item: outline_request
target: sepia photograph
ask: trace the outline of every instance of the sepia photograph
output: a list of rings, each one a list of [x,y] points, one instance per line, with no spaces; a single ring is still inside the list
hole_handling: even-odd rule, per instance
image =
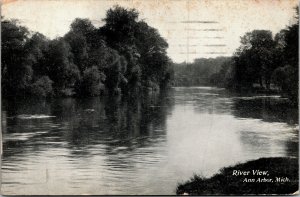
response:
[[[1,130],[0,134],[1,170],[1,195],[201,195],[299,195],[299,14],[299,0],[1,0]]]

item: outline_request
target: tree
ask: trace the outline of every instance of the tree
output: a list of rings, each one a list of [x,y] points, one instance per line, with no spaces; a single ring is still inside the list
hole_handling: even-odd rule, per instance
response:
[[[76,92],[78,96],[97,96],[101,94],[101,89],[103,92],[103,84],[102,82],[104,81],[105,77],[98,69],[98,68],[94,66],[90,68],[87,68],[83,73],[82,79],[76,83]]]
[[[44,98],[50,96],[52,96],[52,83],[53,83],[49,78],[48,76],[42,76],[34,82],[31,86],[30,91],[31,95],[38,97],[42,97]]]
[[[298,39],[299,39],[299,12],[297,6],[296,11],[296,21],[293,25],[289,26],[285,29],[281,30],[279,35],[277,36],[278,44],[280,47],[283,60],[281,62],[281,67],[275,70],[273,74],[273,81],[280,87],[283,92],[287,94],[290,99],[294,104],[298,104],[298,93],[299,87],[298,80],[299,66],[298,68],[299,58],[298,60],[299,51],[298,47],[299,47]]]
[[[209,85],[216,85],[220,83],[220,81],[224,79],[224,73],[230,68],[226,66],[223,65],[228,62],[232,62],[231,57],[217,57],[215,58],[201,58],[195,59],[193,63],[188,63],[184,62],[179,64],[173,64],[171,68],[166,72],[171,74],[173,69],[174,69],[174,83],[179,86],[186,86]],[[221,73],[221,71],[223,67],[223,71]]]
[[[284,40],[285,40],[284,55],[287,62],[289,64],[295,68],[298,69],[298,65],[299,61],[298,62],[299,48],[299,7],[298,7],[294,9],[296,10],[296,16],[296,18],[295,16],[296,22],[292,25],[287,27],[285,31]]]
[[[124,93],[128,92],[138,86],[139,86],[141,75],[141,71],[140,66],[138,60],[140,58],[140,54],[136,46],[135,41],[135,33],[137,25],[138,17],[138,12],[134,9],[126,9],[116,5],[113,9],[109,9],[104,20],[106,24],[99,29],[100,34],[104,36],[106,40],[107,45],[118,52],[120,56],[123,56],[126,60],[126,69],[122,76],[122,80],[121,87]]]
[[[210,76],[210,82],[214,85],[220,86],[221,87],[232,88],[233,84],[232,83],[233,77],[232,72],[234,63],[232,58],[227,58],[221,65],[221,67],[219,71],[215,73]]]
[[[135,43],[140,55],[139,62],[141,66],[142,78],[143,85],[147,87],[151,83],[160,84],[164,81],[165,77],[169,74],[168,71],[168,67],[170,60],[167,55],[166,49],[168,48],[168,44],[165,39],[160,36],[157,30],[149,26],[143,21],[137,22],[135,33]]]
[[[104,68],[104,72],[107,77],[105,81],[105,84],[110,94],[113,93],[118,93],[120,92],[119,85],[124,79],[126,83],[127,81],[124,75],[127,69],[127,63],[126,59],[122,56],[119,55],[116,51],[112,51],[111,56],[111,57],[107,59],[107,65],[105,69]]]
[[[106,23],[105,24],[100,30],[102,34],[103,35],[104,35],[109,46],[119,51],[118,48],[123,46],[126,45],[130,46],[134,45],[134,30],[135,30],[139,14],[138,13],[135,9],[126,9],[119,6],[115,6],[114,8],[108,10],[106,14],[106,17],[102,20]]]
[[[78,67],[81,73],[88,67],[92,66],[88,64],[89,54],[90,50],[92,50],[94,39],[96,32],[96,28],[94,27],[89,19],[81,19],[77,18],[72,22],[70,31],[64,36],[64,38],[69,44],[71,48],[71,52],[73,53],[73,60],[74,62]]]
[[[1,32],[2,40],[1,44],[2,52],[1,68],[2,74],[2,93],[6,96],[24,96],[30,84],[31,79],[33,74],[31,65],[28,62],[28,52],[25,47],[28,40],[29,31],[25,27],[18,25],[17,21],[13,20],[5,20],[1,22]]]
[[[241,46],[237,50],[234,57],[235,63],[236,74],[235,79],[240,89],[242,87],[251,88],[253,84],[258,82],[262,88],[265,81],[266,88],[269,89],[270,85],[271,74],[276,67],[274,60],[274,54],[275,43],[272,37],[272,32],[267,30],[256,30],[246,33],[241,39]]]
[[[134,9],[127,9],[117,6],[112,9],[108,10],[105,20],[106,24],[100,29],[100,32],[106,39],[108,46],[118,51],[120,55],[125,57],[127,62],[127,71],[124,76],[127,80],[127,88],[123,83],[122,89],[125,91],[141,85],[145,87],[158,86],[163,84],[163,82],[167,82],[166,78],[170,73],[170,67],[168,67],[170,61],[167,55],[166,50],[168,46],[167,42],[159,34],[157,30],[151,27],[145,21],[139,21],[138,12]]]
[[[99,95],[104,89],[110,93],[119,93],[121,89],[125,94],[141,88],[141,84],[145,87],[157,87],[169,82],[172,77],[172,66],[166,52],[168,45],[166,41],[160,36],[157,30],[149,26],[145,22],[138,19],[139,13],[134,9],[128,9],[117,6],[108,10],[105,19],[105,26],[97,28],[93,25],[89,19],[75,19],[70,26],[70,31],[62,37],[50,40],[40,33],[29,32],[26,28],[18,25],[16,21],[2,21],[2,82],[4,95],[9,96],[14,96],[18,95],[25,96],[26,92],[33,95],[50,96],[70,96],[74,95],[74,91],[81,96],[84,94],[91,96]]]
[[[65,37],[66,42],[67,41],[71,48],[70,49],[73,55],[73,60],[76,65],[78,65],[78,67],[81,73],[88,67],[88,58],[89,58],[88,54],[89,50],[87,42],[85,36],[81,34],[77,34],[73,32],[69,32]]]
[[[47,60],[46,60],[48,75],[53,82],[53,86],[55,93],[55,94],[59,95],[72,94],[72,92],[68,89],[73,87],[75,83],[79,78],[80,77],[80,73],[78,67],[73,62],[73,55],[71,52],[69,44],[62,39],[60,38],[58,39],[52,40],[49,45],[49,49],[46,56]]]
[[[50,41],[43,35],[39,33],[34,33],[31,38],[29,38],[25,46],[25,50],[29,51],[28,52],[28,64],[30,64],[32,66],[34,78],[38,78],[41,76],[47,75],[48,74],[47,71],[45,59],[45,56],[48,50],[49,43]]]
[[[126,69],[123,75],[125,79],[126,80],[122,80],[127,82],[126,83],[125,85],[124,82],[122,88],[124,92],[126,92],[135,91],[138,86],[139,88],[142,73],[138,60],[140,57],[140,55],[136,47],[134,46],[124,46],[120,48],[120,52],[119,52],[126,60]]]

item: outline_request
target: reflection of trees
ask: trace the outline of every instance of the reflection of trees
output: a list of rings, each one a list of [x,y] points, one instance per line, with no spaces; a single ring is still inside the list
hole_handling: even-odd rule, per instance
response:
[[[51,124],[52,119],[29,119],[25,120],[17,118],[16,115],[27,114],[45,114],[49,115],[50,111],[49,104],[45,100],[27,99],[21,99],[17,101],[11,100],[2,100],[2,119],[3,145],[3,159],[18,154],[23,154],[30,151],[36,151],[40,150],[41,146],[31,146],[34,144],[42,144],[40,138],[43,135],[45,135],[43,125]],[[9,136],[13,136],[8,139],[6,138]],[[13,134],[18,134],[18,136],[14,136]],[[18,139],[21,137],[26,139]]]
[[[7,117],[12,117],[16,115],[25,114],[48,114],[50,113],[50,109],[46,100],[42,100],[38,99],[29,98],[27,99],[19,99],[18,101],[10,100],[5,100],[7,99],[2,100],[2,111],[6,111],[7,115]]]
[[[274,128],[269,130],[262,125],[264,129],[260,130],[260,129],[257,125],[256,128],[251,128],[239,130],[240,140],[241,140],[244,154],[247,155],[250,151],[251,155],[255,154],[260,157],[271,156],[298,156],[298,129],[284,130],[279,129],[281,128]],[[269,124],[268,122],[264,124]]]
[[[60,99],[53,102],[51,106],[52,115],[57,117],[55,120],[61,125],[61,129],[65,139],[68,143],[69,148],[76,150],[74,153],[79,154],[82,150],[86,155],[86,150],[89,146],[102,144],[106,146],[106,151],[111,154],[115,154],[119,151],[129,151],[139,147],[154,145],[156,141],[164,138],[165,132],[166,114],[171,110],[172,100],[171,101],[167,92],[162,93],[136,96],[121,97],[119,96],[103,98],[75,99]],[[124,147],[119,150],[118,147]]]
[[[87,102],[91,105],[90,106],[82,104],[78,105],[81,109],[77,108],[76,112],[81,115],[73,116],[72,127],[67,133],[66,138],[70,145],[79,148],[84,148],[84,146],[101,144],[106,146],[106,150],[110,153],[115,153],[115,152],[119,146],[126,147],[119,150],[130,150],[138,147],[150,145],[155,142],[156,139],[164,137],[165,133],[166,116],[170,109],[170,105],[172,104],[165,93],[160,94],[145,95],[134,97],[113,97],[105,98],[103,102],[99,100],[93,104],[91,100]],[[94,111],[86,111],[86,109],[91,109]],[[98,106],[102,104],[102,107],[94,108]]]
[[[263,154],[271,152],[272,145],[274,145],[272,141],[272,135],[268,136],[265,136],[260,133],[260,132],[248,130],[240,130],[239,132],[240,136],[240,140],[243,142],[242,145],[244,153],[244,154],[248,154],[246,153],[250,152],[253,154],[256,154],[261,156]]]
[[[298,142],[299,136],[299,131],[295,129],[293,132],[298,137],[295,137],[295,140],[288,140],[285,142],[286,146],[286,151],[288,156],[292,156],[297,157],[299,156],[299,140]]]
[[[294,136],[298,134],[298,130],[293,128],[298,122],[298,110],[292,107],[287,104],[287,100],[271,98],[255,98],[250,99],[235,99],[232,106],[233,115],[239,118],[258,119],[263,121],[260,123],[254,123],[259,125],[254,125],[244,130],[239,131],[240,137],[246,152],[249,150],[259,155],[273,153],[281,155],[283,154],[287,156],[294,156],[298,155],[298,138]],[[285,127],[281,127],[286,122],[289,126]],[[291,130],[286,131],[289,127]]]
[[[286,103],[286,100],[267,98],[263,98],[259,99],[254,99],[248,100],[238,99],[233,102],[233,113],[236,117],[241,118],[247,118],[262,119],[263,121],[270,122],[285,122],[289,124],[297,124],[298,122],[298,109],[294,107],[290,106]]]
[[[152,94],[136,96],[123,97],[122,99],[112,98],[108,99],[105,104],[105,108],[106,120],[103,126],[104,130],[101,136],[100,143],[105,145],[106,162],[109,166],[127,168],[132,168],[135,162],[147,162],[148,161],[153,162],[158,155],[162,154],[154,147],[159,146],[166,141],[166,123],[167,115],[171,110],[173,104],[168,93],[163,92],[159,94]]]
[[[102,154],[114,154],[133,151],[138,148],[143,147],[155,146],[155,144],[165,139],[166,116],[170,111],[173,104],[168,93],[164,92],[159,94],[153,94],[128,97],[91,98],[79,99],[70,98],[60,99],[54,99],[49,102],[45,101],[24,102],[17,104],[9,103],[4,103],[7,117],[23,114],[44,114],[54,116],[54,118],[44,119],[31,119],[23,120],[16,118],[6,118],[5,132],[9,134],[22,133],[26,135],[26,140],[14,139],[10,139],[4,142],[4,155],[6,158],[13,155],[25,155],[35,151],[49,150],[50,148],[67,147],[74,156],[89,156],[91,152],[89,148],[93,146],[99,146],[106,151]]]

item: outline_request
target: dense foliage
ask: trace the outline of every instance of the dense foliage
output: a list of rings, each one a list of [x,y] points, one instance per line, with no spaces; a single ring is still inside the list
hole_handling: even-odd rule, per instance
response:
[[[256,30],[246,33],[241,39],[241,45],[237,50],[233,58],[231,66],[229,66],[230,72],[224,73],[220,73],[221,76],[227,76],[226,86],[238,90],[261,89],[269,91],[275,90],[288,96],[293,103],[298,103],[298,33],[299,25],[297,16],[297,22],[294,24],[282,30],[273,37],[271,31],[261,30]]]
[[[215,58],[203,58],[195,59],[194,62],[190,63],[184,63],[174,64],[174,85],[177,86],[191,86],[208,85],[212,84],[212,80],[214,79],[216,74],[221,70],[223,64],[226,62],[230,61],[230,57],[219,57]]]
[[[139,20],[137,11],[133,9],[127,9],[117,6],[108,10],[104,21],[105,25],[101,27],[97,28],[87,19],[75,19],[70,26],[70,30],[62,37],[50,40],[41,34],[30,32],[26,27],[20,26],[16,20],[1,20],[2,30],[2,62],[1,66],[2,76],[2,92],[4,97],[15,97],[31,95],[44,97],[53,96],[96,96],[104,93],[113,94],[117,94],[121,93],[126,94],[140,89],[147,88],[158,89],[167,85],[171,79],[172,75],[172,65],[170,60],[166,53],[168,45],[166,41],[161,37],[157,30],[149,26],[146,22]]]

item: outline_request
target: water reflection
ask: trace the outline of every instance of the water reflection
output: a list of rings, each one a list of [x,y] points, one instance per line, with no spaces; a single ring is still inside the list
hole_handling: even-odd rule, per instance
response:
[[[298,114],[297,109],[288,106],[285,99],[277,97],[257,97],[233,94],[223,89],[206,87],[196,88],[175,88],[169,91],[158,94],[139,95],[128,97],[111,97],[78,99],[72,98],[54,99],[47,101],[30,100],[17,102],[3,101],[2,122],[4,145],[2,175],[2,190],[4,194],[162,194],[174,194],[177,183],[190,177],[195,173],[210,176],[223,167],[247,160],[261,157],[280,156],[297,156],[298,146]]]
[[[80,157],[80,150],[84,150],[89,146],[100,144],[105,145],[107,153],[112,154],[117,154],[121,151],[130,150],[145,146],[150,146],[154,143],[165,140],[166,115],[171,112],[173,103],[172,97],[167,97],[162,94],[152,94],[146,96],[126,98],[117,97],[100,99],[101,98],[75,99],[71,98],[57,99],[50,102],[40,101],[42,102],[32,101],[35,105],[24,102],[17,105],[13,103],[4,103],[5,108],[2,113],[8,116],[3,130],[7,133],[4,142],[4,147],[19,149],[11,152],[26,151],[26,144],[31,147],[33,143],[36,144],[35,148],[49,147],[49,145],[57,146],[56,142],[65,142],[68,148],[76,150],[73,153]],[[52,117],[41,119],[35,118],[23,120],[17,116],[21,114],[25,114],[48,115]],[[45,143],[38,143],[40,139],[45,139]],[[88,152],[82,152],[84,156],[88,156]],[[125,146],[121,149],[116,147],[120,146]],[[9,156],[5,150],[5,157]]]
[[[247,129],[244,127],[240,129],[240,136],[241,140],[244,144],[245,149],[254,150],[257,152],[267,151],[269,153],[298,157],[298,138],[299,134],[298,121],[298,108],[287,104],[287,99],[276,96],[266,96],[268,97],[259,96],[257,97],[234,97],[233,110],[233,115],[245,122],[245,118],[247,121]],[[265,154],[266,158],[269,154]]]
[[[287,99],[279,97],[265,97],[267,98],[260,97],[251,99],[243,97],[239,98],[234,98],[233,113],[236,117],[243,118],[248,118],[261,119],[268,122],[282,122],[287,123],[292,125],[294,124],[298,124],[298,111],[297,106],[293,106],[287,105]]]

